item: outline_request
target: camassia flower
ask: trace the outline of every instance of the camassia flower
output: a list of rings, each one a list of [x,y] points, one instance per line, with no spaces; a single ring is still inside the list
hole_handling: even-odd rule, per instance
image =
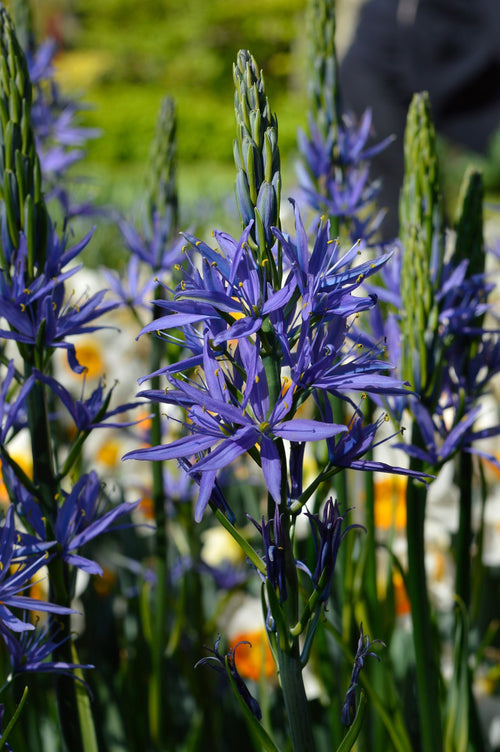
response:
[[[15,368],[14,361],[10,360],[0,388],[0,444],[5,443],[10,431],[22,422],[19,417],[23,414],[26,397],[32,387],[35,378],[31,376],[26,379],[13,400],[8,399],[9,392],[15,382]]]
[[[66,350],[69,366],[78,374],[84,370],[77,361],[75,346],[66,339],[74,335],[93,332],[102,327],[90,322],[116,307],[117,303],[103,301],[105,290],[100,291],[83,300],[73,300],[65,295],[65,281],[79,270],[79,266],[64,272],[64,267],[84,248],[90,239],[91,233],[72,248],[65,250],[66,239],[60,240],[52,230],[49,235],[46,260],[42,269],[30,270],[27,240],[22,232],[19,238],[19,249],[11,249],[10,268],[0,268],[0,307],[2,318],[9,324],[9,329],[0,328],[0,336],[23,345],[43,345],[47,348],[62,348]]]
[[[377,639],[370,641],[369,636],[363,634],[363,627],[361,623],[360,628],[360,634],[349,687],[347,691],[341,713],[341,720],[344,725],[349,726],[353,721],[356,714],[356,689],[358,685],[359,675],[364,666],[365,661],[368,656],[373,656],[380,662],[379,656],[371,649],[374,644],[378,643],[385,647],[385,645],[381,640]]]
[[[143,279],[141,273],[140,260],[138,256],[131,254],[126,270],[122,276],[108,269],[103,269],[102,272],[111,291],[119,301],[121,305],[128,306],[133,309],[137,309],[143,307],[149,309],[149,304],[152,292],[155,286],[155,281],[150,275]]]
[[[4,630],[10,630],[17,632],[34,629],[33,625],[16,617],[9,608],[15,608],[48,612],[58,614],[70,614],[74,611],[68,608],[20,594],[32,586],[31,578],[47,563],[47,554],[28,556],[17,546],[18,534],[15,527],[14,512],[14,507],[10,505],[2,525],[0,533],[0,621]],[[43,545],[38,548],[43,551]]]
[[[115,521],[128,514],[138,505],[139,501],[131,503],[124,502],[103,513],[101,510],[102,488],[96,472],[81,476],[72,489],[65,497],[57,510],[57,516],[52,522],[55,539],[60,547],[62,560],[90,574],[102,575],[102,569],[97,563],[79,554],[79,549],[87,543],[108,531]],[[39,503],[18,483],[14,492],[18,513],[41,541],[45,541],[46,531]],[[11,474],[11,480],[14,485],[15,479]]]
[[[169,377],[174,389],[141,392],[139,396],[146,396],[166,403],[181,405],[188,411],[185,426],[191,433],[169,444],[135,450],[126,454],[124,459],[163,460],[199,455],[206,450],[211,449],[194,463],[189,470],[190,474],[201,474],[200,489],[194,518],[200,520],[211,495],[217,472],[257,445],[258,456],[268,491],[279,505],[281,499],[281,462],[275,439],[293,441],[318,441],[346,431],[346,426],[309,419],[297,418],[290,414],[292,402],[282,393],[272,405],[267,375],[257,346],[250,346],[242,339],[238,348],[247,376],[240,399],[234,397],[229,373],[225,373],[210,351],[208,334],[205,334],[204,367],[205,383],[200,386],[179,378]]]
[[[74,669],[91,669],[95,667],[91,664],[74,664],[61,661],[48,660],[55,649],[71,638],[71,635],[60,636],[60,628],[54,626],[50,621],[44,627],[32,629],[30,624],[30,631],[26,630],[15,636],[11,633],[3,629],[0,622],[0,634],[7,645],[12,669],[12,675],[28,672],[62,674],[77,678],[73,673]]]
[[[155,212],[149,227],[144,223],[143,232],[139,233],[132,225],[121,218],[117,218],[117,223],[125,243],[132,256],[141,260],[152,270],[156,272],[163,271],[169,271],[182,260],[182,239],[177,239],[172,243],[167,242],[173,231],[171,215],[162,216],[159,212]]]
[[[346,116],[325,134],[310,116],[309,123],[309,136],[302,131],[298,132],[298,145],[302,160],[297,166],[297,176],[302,193],[307,203],[313,208],[339,218],[348,224],[352,237],[369,240],[380,226],[385,212],[366,212],[367,208],[376,200],[379,185],[369,179],[369,163],[372,158],[389,145],[394,137],[389,137],[371,147],[366,146],[370,135],[372,115],[368,108],[363,115],[358,125],[354,123]]]
[[[34,42],[34,35],[29,33],[28,38],[22,41],[34,96],[31,111],[31,119],[36,141],[37,150],[45,181],[50,186],[49,197],[55,196],[61,203],[65,216],[74,216],[85,213],[89,213],[90,205],[76,206],[71,203],[64,179],[67,169],[84,157],[86,141],[100,136],[100,131],[95,128],[84,127],[78,123],[79,110],[87,109],[84,105],[63,95],[54,78],[53,60],[58,50],[56,40],[46,39],[37,47]]]
[[[263,716],[259,705],[257,701],[251,694],[242,678],[238,672],[235,661],[235,654],[239,645],[243,644],[250,645],[249,641],[243,641],[237,644],[224,656],[219,651],[219,647],[221,640],[220,634],[216,641],[213,649],[206,648],[213,654],[200,660],[195,664],[195,668],[202,665],[210,665],[220,673],[229,673],[241,697],[258,720]]]
[[[309,518],[313,534],[316,556],[316,566],[311,578],[316,588],[321,587],[320,603],[328,600],[337,557],[341,543],[347,532],[353,528],[362,526],[353,524],[342,530],[344,518],[340,513],[337,502],[330,498],[325,504],[322,515],[306,513]]]
[[[141,403],[137,402],[123,404],[113,409],[108,409],[114,387],[113,385],[109,390],[105,390],[105,383],[102,378],[87,399],[74,399],[65,387],[53,378],[42,374],[35,369],[33,373],[36,379],[48,385],[61,401],[71,415],[76,428],[80,431],[89,431],[95,428],[105,427],[109,428],[113,427],[122,428],[134,425],[141,421],[113,422],[107,420],[113,416],[138,407]]]
[[[500,433],[500,425],[481,430],[474,430],[474,426],[481,413],[481,405],[470,406],[461,416],[459,410],[463,405],[451,403],[448,407],[448,412],[452,414],[447,416],[448,420],[445,420],[446,411],[438,406],[433,415],[427,407],[415,399],[410,402],[411,408],[416,421],[418,421],[419,429],[423,438],[424,448],[411,444],[398,443],[393,446],[403,450],[410,456],[417,459],[430,468],[439,468],[461,449],[489,460],[489,454],[476,445],[477,441],[495,436]],[[451,420],[451,427],[447,424]]]
[[[282,514],[280,514],[278,505],[276,505],[274,515],[272,519],[266,522],[265,517],[262,515],[262,524],[257,523],[251,516],[250,519],[262,536],[266,566],[266,577],[274,588],[279,594],[279,600],[282,604],[286,599],[287,595],[286,580],[285,543],[282,522]]]
[[[156,371],[152,376],[165,375],[169,383],[165,390],[144,390],[139,396],[183,408],[187,414],[184,426],[189,434],[166,445],[138,449],[125,455],[128,459],[155,460],[181,459],[201,487],[194,516],[199,521],[212,495],[217,473],[247,452],[261,468],[267,490],[276,503],[287,503],[300,485],[301,469],[290,465],[290,488],[285,467],[287,461],[283,441],[289,441],[295,447],[310,441],[329,440],[347,433],[347,426],[334,423],[330,412],[324,419],[299,417],[298,410],[311,395],[321,404],[326,392],[351,403],[353,391],[385,395],[407,394],[407,385],[396,377],[380,372],[392,369],[383,356],[383,345],[368,348],[349,339],[350,320],[376,305],[376,296],[358,294],[361,283],[385,264],[390,254],[353,266],[360,252],[357,246],[343,254],[336,242],[329,239],[329,222],[320,219],[311,253],[298,208],[294,203],[296,235],[295,240],[273,227],[276,241],[267,258],[258,262],[250,246],[251,221],[237,241],[223,232],[214,232],[219,250],[186,234],[190,247],[200,252],[201,264],[189,254],[190,267],[171,299],[154,301],[157,307],[168,312],[147,325],[141,333],[180,329],[178,340],[188,352],[184,360]],[[368,449],[378,423],[372,431],[363,432],[355,459]],[[341,466],[347,466],[354,453],[343,449]]]
[[[253,335],[261,328],[265,317],[288,303],[294,290],[294,285],[286,283],[281,290],[274,291],[268,281],[262,279],[262,273],[248,248],[248,239],[253,223],[253,219],[237,241],[225,233],[214,232],[222,253],[211,248],[204,242],[186,234],[186,239],[203,257],[202,274],[192,261],[192,273],[178,286],[173,301],[155,301],[159,307],[173,312],[166,316],[161,316],[146,326],[141,333],[153,332],[200,322],[207,322],[216,344]]]

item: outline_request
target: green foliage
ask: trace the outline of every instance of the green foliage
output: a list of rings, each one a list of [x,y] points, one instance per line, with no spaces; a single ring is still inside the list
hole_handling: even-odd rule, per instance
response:
[[[86,124],[102,128],[103,136],[89,144],[89,157],[85,167],[87,174],[93,174],[104,164],[119,178],[120,165],[127,165],[132,174],[144,174],[160,101],[167,94],[173,97],[177,105],[179,161],[188,174],[184,185],[188,204],[197,194],[195,175],[191,181],[190,166],[216,161],[222,171],[231,165],[231,145],[234,134],[231,115],[232,78],[231,70],[237,49],[250,48],[266,74],[266,85],[275,109],[280,111],[280,144],[284,155],[295,149],[297,113],[304,111],[305,92],[297,89],[296,78],[298,47],[293,41],[303,22],[304,0],[241,0],[235,4],[222,0],[149,0],[139,3],[128,0],[79,0],[74,5],[79,28],[73,40],[78,48],[89,53],[106,51],[110,61],[86,88],[85,99],[95,107],[87,115]],[[126,194],[117,203],[131,204]],[[215,193],[203,181],[205,194]],[[108,201],[103,189],[103,200]]]

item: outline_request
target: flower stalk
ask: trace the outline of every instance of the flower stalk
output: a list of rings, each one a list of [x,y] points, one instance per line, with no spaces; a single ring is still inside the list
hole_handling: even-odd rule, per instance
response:
[[[240,50],[233,68],[236,127],[236,137],[233,150],[237,170],[236,185],[236,198],[243,228],[247,227],[250,221],[254,220],[249,241],[259,265],[267,264],[272,283],[275,289],[281,280],[281,263],[278,255],[277,263],[270,250],[275,241],[270,227],[280,227],[280,203],[281,187],[280,154],[278,144],[278,125],[276,116],[272,114],[265,90],[264,78],[252,55],[247,50]]]
[[[152,463],[152,490],[155,519],[155,565],[156,577],[155,600],[151,649],[152,653],[152,672],[149,703],[151,736],[158,749],[162,749],[166,740],[166,709],[169,701],[168,682],[164,659],[167,640],[167,606],[168,550],[166,507],[166,492],[164,480],[164,462]],[[164,247],[172,245],[178,222],[178,199],[176,181],[176,125],[175,106],[171,97],[165,97],[161,104],[151,154],[146,205],[146,224],[152,238],[155,228],[160,228],[161,237],[157,240],[159,253],[150,270],[156,275],[162,271],[161,256]],[[159,403],[152,405],[151,446],[159,446],[162,441],[162,422]],[[160,368],[165,354],[165,344],[155,336],[152,341],[150,359],[150,371],[155,374]],[[161,317],[161,310],[156,302],[163,298],[162,289],[158,284],[155,289],[153,308],[153,321]],[[160,389],[160,378],[153,375],[151,383],[153,389]]]
[[[444,255],[444,225],[434,133],[428,94],[415,94],[409,109],[404,145],[405,155],[405,173],[400,204],[400,220],[403,255],[401,278],[402,320],[402,373],[419,395],[423,403],[431,409],[437,402],[436,390],[439,386],[440,348],[438,332],[438,320],[437,285],[440,281]],[[425,485],[409,479],[407,490],[408,593],[411,605],[421,743],[426,752],[437,752],[442,749],[442,734],[439,695],[440,674],[435,651],[435,636],[428,594],[425,566],[425,547],[424,530],[427,489]],[[419,425],[415,420],[412,431],[412,441],[415,446],[424,446]],[[411,469],[421,472],[423,468],[420,460],[412,459]]]
[[[31,119],[32,89],[25,57],[17,39],[13,24],[4,8],[0,6],[0,44],[2,55],[0,78],[0,136],[2,141],[0,172],[0,218],[2,239],[0,263],[4,281],[14,289],[22,283],[27,297],[43,284],[43,276],[51,267],[48,252],[50,222],[42,191],[42,179]],[[35,374],[44,372],[52,351],[45,343],[49,326],[48,315],[40,321],[38,330],[30,340],[17,332],[18,325],[22,329],[22,318],[15,311],[10,321],[12,336],[24,361],[24,383],[33,382],[26,399],[27,422],[33,461],[33,484],[46,528],[46,540],[54,540],[53,521],[57,518],[60,488],[55,469],[52,437],[45,385]],[[60,675],[56,681],[56,696],[62,734],[68,749],[77,752],[91,752],[96,749],[91,710],[84,711],[78,698],[73,676]],[[57,555],[48,561],[51,602],[62,608],[58,618],[64,634],[69,635],[73,577],[73,567]],[[71,667],[75,652],[69,639],[54,645],[53,660]],[[19,305],[21,314],[25,313],[26,304]],[[56,310],[57,304],[54,300],[52,310]]]

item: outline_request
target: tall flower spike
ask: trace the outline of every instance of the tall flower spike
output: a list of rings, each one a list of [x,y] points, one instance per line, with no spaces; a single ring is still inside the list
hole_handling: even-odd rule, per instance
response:
[[[402,374],[422,396],[433,389],[430,381],[439,357],[436,340],[438,321],[437,294],[441,278],[444,250],[444,225],[434,128],[431,118],[429,95],[425,92],[415,94],[409,109],[404,143],[405,163],[405,173],[400,202],[400,229],[403,252],[401,281],[402,315],[402,334],[404,345],[402,349]]]
[[[162,218],[162,224],[164,228],[165,242],[170,241],[178,223],[178,198],[176,184],[176,118],[174,101],[171,97],[167,96],[162,100],[156,126],[155,137],[152,144],[147,186],[147,219],[153,227],[156,215]]]
[[[17,39],[11,19],[5,9],[0,6],[0,41],[1,55],[0,80],[0,138],[3,148],[0,152],[0,222],[1,234],[0,265],[9,268],[13,251],[19,247],[19,234],[22,230],[27,238],[28,252],[28,275],[33,278],[35,259],[39,268],[44,265],[48,227],[48,217],[42,193],[42,180],[31,121],[32,90],[25,57]]]
[[[310,58],[309,62],[310,70],[308,81],[309,108],[316,126],[324,138],[332,134],[334,144],[336,140],[336,132],[340,109],[340,95],[338,83],[338,68],[335,41],[336,20],[335,13],[335,0],[309,0],[308,7],[308,37],[310,41]]]
[[[270,227],[280,227],[279,215],[281,184],[280,159],[278,144],[278,129],[276,116],[271,114],[269,103],[265,91],[263,74],[258,69],[255,59],[248,51],[240,50],[233,71],[235,87],[235,111],[237,136],[234,142],[234,157],[237,170],[236,187],[236,196],[243,229],[254,218],[255,222],[251,236],[257,247],[253,249],[260,264],[266,257],[271,264],[271,269],[275,269],[275,263],[269,251],[274,242]]]
[[[33,29],[33,16],[30,0],[11,0],[10,7],[11,14],[14,24],[17,38],[23,50],[30,53],[33,52],[35,44]]]

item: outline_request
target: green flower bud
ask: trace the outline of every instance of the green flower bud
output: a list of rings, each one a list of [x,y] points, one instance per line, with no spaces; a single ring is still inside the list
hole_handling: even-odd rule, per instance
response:
[[[307,9],[308,37],[310,42],[309,57],[308,91],[309,101],[309,110],[314,121],[324,137],[331,133],[332,127],[336,132],[336,127],[340,117],[340,97],[338,81],[338,67],[335,42],[336,21],[335,12],[335,0],[309,0]]]
[[[173,99],[167,96],[162,100],[156,126],[155,135],[151,149],[150,166],[147,182],[147,213],[148,221],[152,224],[155,215],[159,215],[162,219],[170,218],[168,231],[165,238],[166,243],[171,240],[178,224],[178,197],[176,181],[176,165],[177,153],[175,104]]]
[[[402,354],[403,375],[421,395],[430,394],[436,364],[439,360],[438,315],[438,309],[436,297],[441,278],[444,253],[444,223],[434,128],[431,118],[429,97],[426,92],[414,95],[409,109],[404,143],[405,163],[405,173],[400,202],[400,234],[403,250],[401,292],[403,308],[402,313],[402,331],[404,343]]]
[[[238,171],[236,181],[236,195],[242,226],[246,226],[251,219],[255,218],[255,225],[251,234],[251,245],[259,263],[270,258],[268,251],[274,240],[270,230],[271,226],[279,227],[280,175],[280,157],[278,145],[278,133],[276,116],[270,114],[269,102],[265,93],[264,78],[251,54],[240,49],[233,70],[235,90],[236,139],[233,149],[236,167]]]
[[[0,6],[0,48],[1,52],[0,77],[0,199],[4,204],[4,209],[1,213],[2,221],[6,222],[9,242],[12,248],[19,248],[19,232],[26,231],[25,221],[28,216],[33,218],[29,220],[36,229],[36,234],[30,226],[32,253],[28,260],[30,276],[34,274],[35,265],[39,269],[45,262],[48,222],[48,218],[42,192],[40,165],[35,146],[35,139],[31,121],[32,90],[25,57],[17,38],[11,19],[4,8]],[[0,263],[8,269],[7,258],[10,258],[10,249],[0,248]],[[31,208],[26,208],[29,199]]]

